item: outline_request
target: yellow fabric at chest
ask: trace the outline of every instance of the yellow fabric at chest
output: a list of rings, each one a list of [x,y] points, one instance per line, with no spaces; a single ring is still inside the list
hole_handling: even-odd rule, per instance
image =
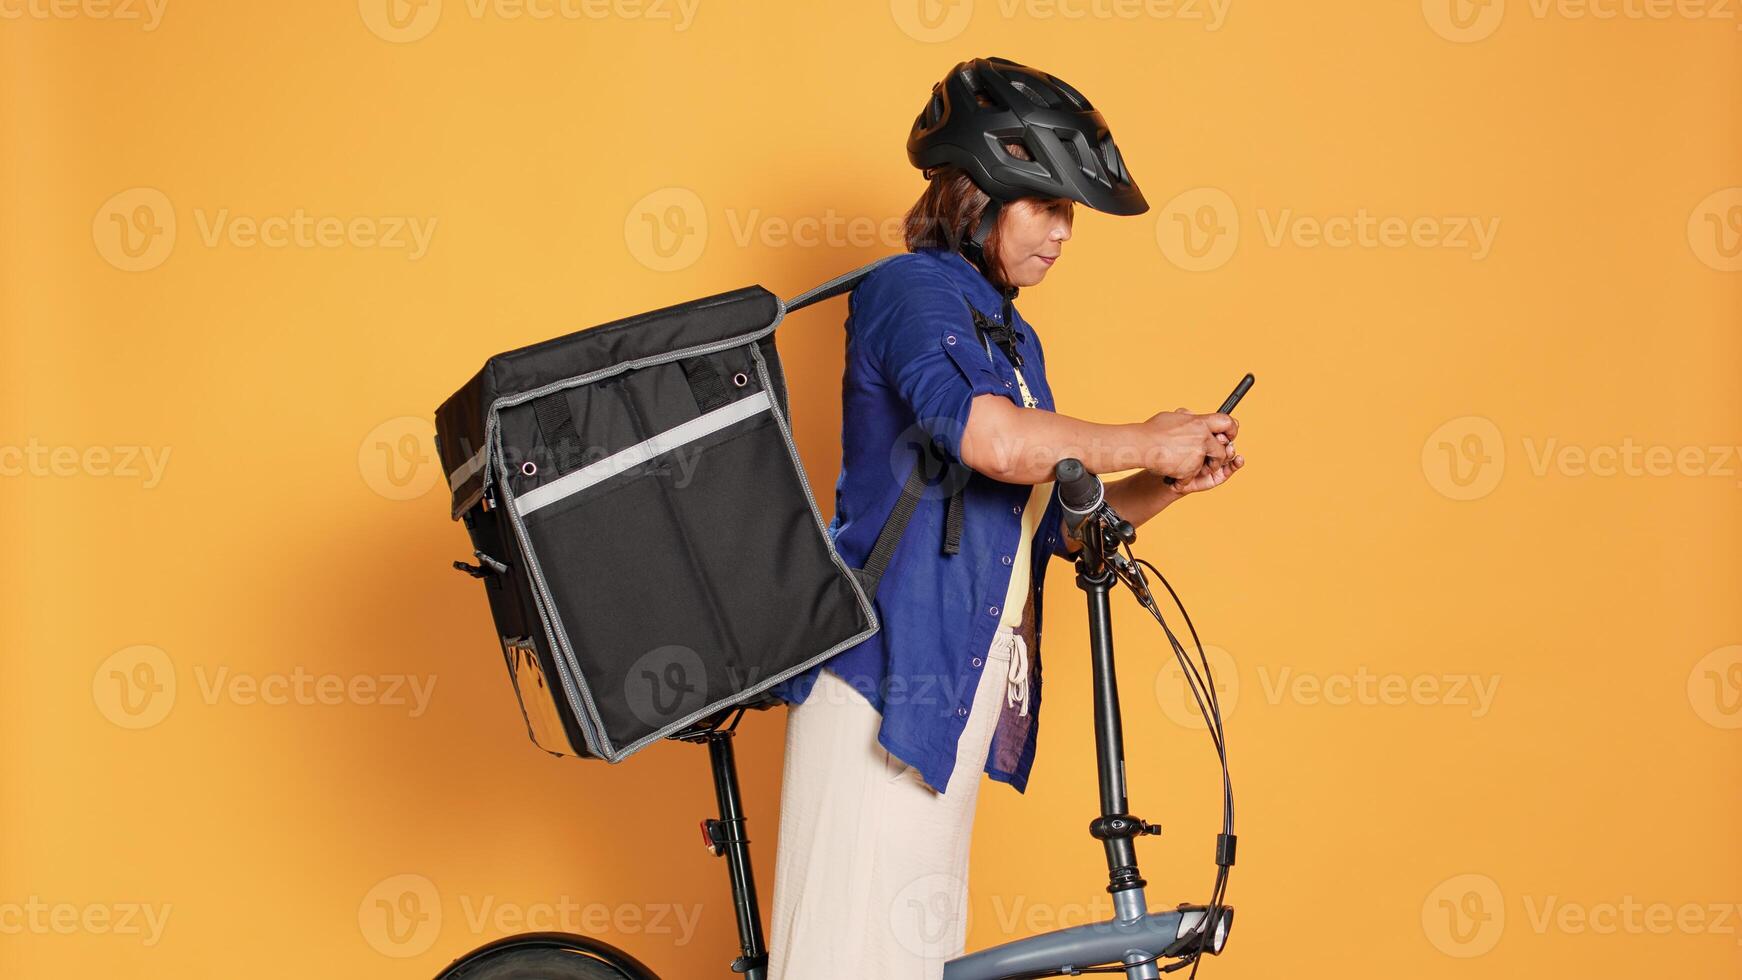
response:
[[[1040,518],[1047,508],[1054,482],[1048,481],[1033,486],[1022,516],[1022,533],[1012,563],[1012,573],[1005,598],[1001,606],[1000,625],[1014,627],[1020,624],[1028,596],[1031,564],[1032,544]],[[1025,407],[1035,407],[1037,402],[1027,385],[1020,369],[1015,372]]]

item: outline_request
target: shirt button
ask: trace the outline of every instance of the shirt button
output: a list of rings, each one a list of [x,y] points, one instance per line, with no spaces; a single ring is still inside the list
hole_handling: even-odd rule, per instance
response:
[[[1013,556],[1005,555],[1000,558],[1003,565],[1008,566],[1012,565],[1013,561]]]
[[[982,666],[983,661],[980,657],[976,657],[972,659],[972,666],[977,667]]]
[[[1012,508],[1012,513],[1020,515],[1022,509],[1021,505],[1014,505]]]
[[[993,616],[997,616],[1000,611],[999,607],[994,605],[988,608],[988,614]]]
[[[958,717],[965,717],[969,711],[964,707],[959,707],[955,710]]]
[[[958,339],[953,335],[946,335],[945,342],[949,345],[955,345]]]
[[[1004,385],[1007,389],[1012,387],[1012,383],[1008,381],[1004,381]]]

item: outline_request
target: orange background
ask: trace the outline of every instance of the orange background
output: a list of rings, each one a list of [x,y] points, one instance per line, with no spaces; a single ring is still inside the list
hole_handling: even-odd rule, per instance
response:
[[[786,228],[897,217],[920,189],[900,144],[929,87],[957,59],[994,53],[1060,73],[1104,109],[1154,209],[1129,220],[1082,211],[1063,262],[1021,305],[1043,334],[1060,409],[1099,421],[1130,421],[1182,404],[1209,411],[1245,370],[1260,379],[1241,410],[1246,472],[1144,527],[1138,547],[1170,575],[1221,660],[1242,838],[1233,940],[1207,976],[1538,977],[1549,972],[1734,977],[1742,963],[1742,614],[1740,334],[1742,14],[1600,17],[1577,6],[1258,2],[1133,5],[957,0],[948,5],[771,3],[618,6],[612,15],[536,18],[453,0],[388,17],[377,1],[277,4],[169,0],[157,22],[118,19],[121,9],[0,2],[0,434],[5,613],[0,622],[0,973],[9,976],[429,976],[454,956],[563,901],[615,920],[600,932],[670,977],[723,976],[736,947],[724,869],[696,839],[713,800],[701,749],[661,744],[620,766],[548,758],[526,741],[478,586],[446,567],[469,551],[427,447],[432,409],[492,353],[642,310],[759,281],[784,295],[896,248],[872,235],[783,238]],[[1044,729],[1030,792],[984,786],[972,859],[970,949],[1107,913],[1101,851],[1085,830],[1095,806],[1081,595],[1058,562],[1049,591]],[[1139,848],[1153,906],[1207,897],[1218,785],[1202,732],[1180,725],[1160,633],[1125,596],[1115,605],[1133,810],[1168,830]],[[826,508],[838,458],[841,303],[797,315],[780,330],[798,439]],[[779,710],[747,717],[737,742],[764,908],[771,897],[783,722]],[[1414,244],[1316,245],[1311,221],[1362,215],[1424,222]],[[248,245],[247,222],[301,214],[349,221],[335,240]],[[1651,472],[1588,467],[1631,446],[1687,454]],[[434,230],[421,254],[375,241],[405,216]],[[259,700],[301,672],[348,692]],[[423,712],[364,684],[434,683]],[[156,936],[119,928],[133,903],[168,915]],[[1497,229],[1486,252],[1451,241],[1459,218]],[[1486,709],[1452,695],[1459,678],[1495,685]],[[119,460],[134,449],[168,459],[155,480]],[[702,921],[679,936],[670,904]],[[415,917],[389,929],[379,901]],[[687,244],[665,256],[654,225]]]

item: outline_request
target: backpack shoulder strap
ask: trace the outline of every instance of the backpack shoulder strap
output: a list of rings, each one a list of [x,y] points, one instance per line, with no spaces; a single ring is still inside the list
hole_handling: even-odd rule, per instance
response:
[[[915,467],[909,472],[899,498],[880,531],[871,553],[861,568],[852,569],[868,599],[874,600],[884,574],[931,479],[947,471],[947,464],[930,446],[920,445]],[[897,257],[891,254],[818,285],[783,302],[783,311],[788,313],[850,291],[877,267]],[[943,554],[958,554],[964,518],[962,497],[964,488],[959,483],[952,488],[947,502]],[[978,315],[970,303],[969,310]]]
[[[866,276],[879,266],[897,257],[897,255],[886,256],[820,284],[783,302],[783,308],[786,313],[791,313],[810,305],[850,291]]]

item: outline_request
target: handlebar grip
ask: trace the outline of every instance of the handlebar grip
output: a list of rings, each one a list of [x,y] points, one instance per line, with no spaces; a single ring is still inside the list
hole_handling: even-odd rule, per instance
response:
[[[1062,507],[1072,519],[1072,525],[1097,510],[1103,502],[1104,490],[1102,483],[1096,475],[1088,472],[1077,458],[1064,458],[1055,465],[1055,478]]]

